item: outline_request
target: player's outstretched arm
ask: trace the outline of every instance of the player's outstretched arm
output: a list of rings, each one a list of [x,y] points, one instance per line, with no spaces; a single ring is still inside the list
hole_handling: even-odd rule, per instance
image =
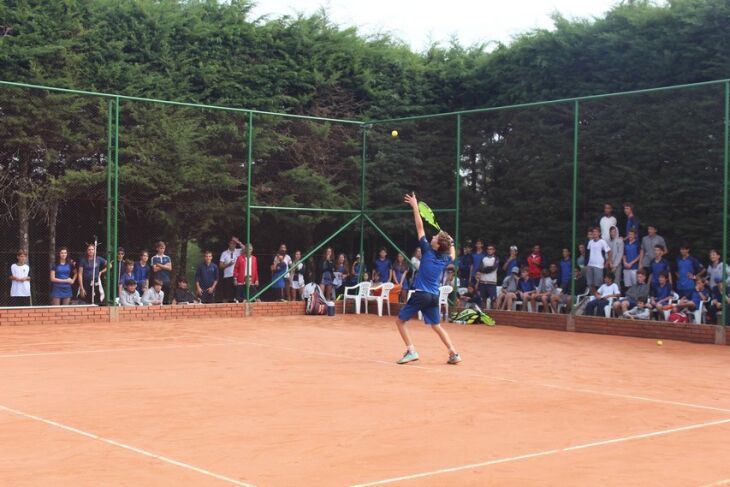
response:
[[[419,240],[425,236],[425,232],[422,219],[418,207],[418,201],[414,193],[404,195],[404,202],[409,205],[410,205],[413,211],[414,218],[417,234]]]

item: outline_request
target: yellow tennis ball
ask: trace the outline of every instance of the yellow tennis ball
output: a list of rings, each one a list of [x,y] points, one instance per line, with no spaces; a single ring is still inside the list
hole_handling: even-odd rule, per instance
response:
[[[398,132],[397,130],[393,130],[391,133],[392,138],[393,137],[397,137],[398,136]]]
[[[661,346],[663,345],[663,341],[661,340],[657,340],[657,346]]]

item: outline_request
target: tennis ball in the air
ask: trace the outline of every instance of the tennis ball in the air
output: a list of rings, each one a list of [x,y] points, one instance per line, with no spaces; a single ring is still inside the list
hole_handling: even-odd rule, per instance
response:
[[[663,341],[661,340],[657,340],[657,346],[661,346],[663,345]]]
[[[394,137],[394,138],[398,136],[398,132],[397,130],[393,130],[391,133],[392,137]]]

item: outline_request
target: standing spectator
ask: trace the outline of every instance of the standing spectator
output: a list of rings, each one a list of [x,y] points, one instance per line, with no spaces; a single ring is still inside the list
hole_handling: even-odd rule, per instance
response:
[[[673,308],[672,300],[673,296],[672,286],[669,282],[669,277],[668,272],[664,271],[659,274],[658,279],[659,283],[656,287],[652,287],[651,293],[652,297],[651,304],[659,313],[662,317],[662,311],[667,310],[671,311]]]
[[[100,281],[101,277],[107,270],[107,261],[103,258],[97,255],[95,257],[96,251],[94,243],[87,245],[85,257],[80,260],[78,264],[79,290],[79,296],[88,304],[98,304],[100,301]]]
[[[510,245],[510,252],[509,257],[505,261],[502,267],[503,272],[509,277],[512,273],[512,269],[517,268],[519,273],[519,269],[521,265],[518,251],[518,247],[515,245]]]
[[[721,256],[718,250],[713,248],[709,251],[710,262],[707,268],[708,277],[711,288],[714,289],[723,279],[723,270],[724,268],[727,281],[730,281],[730,266],[721,262]]]
[[[668,262],[664,257],[665,251],[664,246],[658,245],[654,247],[655,254],[654,252],[655,257],[650,264],[651,280],[650,278],[651,287],[654,288],[659,284],[659,276],[662,272],[667,274],[670,285],[673,284],[672,279],[671,270]]]
[[[604,271],[611,259],[611,251],[609,246],[606,241],[601,239],[599,229],[594,227],[592,230],[592,240],[588,243],[587,250],[589,254],[589,259],[586,268],[586,277],[588,286],[591,288],[591,292],[595,294],[598,287],[604,281],[603,277]]]
[[[636,230],[630,229],[626,240],[624,244],[623,269],[624,281],[625,288],[629,288],[637,283],[637,271],[639,267],[640,253]]]
[[[58,252],[56,258],[55,263],[51,264],[50,273],[51,290],[50,295],[52,305],[69,305],[72,297],[72,286],[76,279],[77,275],[77,269],[68,258],[68,249],[65,247],[61,247]]]
[[[502,310],[511,310],[512,306],[512,302],[517,298],[520,268],[513,267],[510,272],[503,281],[501,291],[498,299],[496,308]]]
[[[344,289],[343,287],[349,275],[349,265],[345,254],[342,253],[337,256],[334,269],[333,290],[333,296],[335,296],[343,293]]]
[[[171,259],[169,256],[165,255],[166,245],[164,241],[158,241],[155,247],[157,253],[151,259],[152,280],[153,279],[161,282],[164,299],[163,304],[169,304],[171,298],[170,287],[172,267]]]
[[[163,305],[165,298],[165,294],[163,290],[163,285],[161,281],[156,279],[152,281],[152,285],[144,294],[142,298],[142,303],[145,305]]]
[[[647,228],[648,234],[642,238],[641,242],[640,259],[640,267],[650,268],[652,259],[654,258],[654,250],[657,245],[667,248],[664,238],[658,235],[656,226],[650,224]]]
[[[702,277],[705,272],[704,266],[695,257],[690,255],[690,247],[685,244],[680,247],[680,257],[678,257],[676,262],[677,268],[677,279],[676,290],[680,297],[690,298],[695,288],[695,277]]]
[[[560,276],[559,283],[559,287],[564,290],[566,287],[570,287],[571,276],[573,275],[572,268],[572,259],[570,249],[566,248],[562,248],[562,258],[559,264]]]
[[[539,283],[541,277],[543,264],[543,257],[541,253],[541,248],[539,244],[535,244],[532,249],[532,253],[528,256],[527,260],[529,275],[530,279],[532,280],[533,286],[537,286]]]
[[[617,226],[612,226],[609,232],[610,237],[608,241],[608,244],[611,251],[611,255],[609,263],[609,270],[614,273],[616,285],[620,285],[622,273],[624,252],[625,248],[624,241],[620,236]]]
[[[583,271],[586,266],[588,261],[586,244],[582,243],[578,245],[578,255],[576,259],[576,265],[579,270]]]
[[[419,270],[422,256],[422,251],[420,246],[415,249],[411,258],[411,266],[413,270],[411,274],[411,288],[415,280],[415,278]]]
[[[468,282],[472,274],[472,269],[473,261],[471,253],[471,246],[468,244],[466,244],[461,254],[457,260],[457,266],[458,270],[457,275],[462,282]]]
[[[477,273],[478,287],[482,302],[486,304],[489,299],[490,307],[496,305],[497,293],[497,286],[498,280],[497,276],[499,267],[499,259],[496,255],[496,250],[494,245],[490,243],[487,247],[487,253],[481,262]]]
[[[136,283],[134,271],[135,263],[130,260],[124,260],[121,265],[119,269],[118,290],[118,295],[121,296],[123,291],[126,287],[126,282],[129,280],[135,280]],[[135,283],[135,292],[136,292],[137,285]]]
[[[243,245],[237,237],[232,236],[228,243],[228,248],[221,253],[219,261],[219,269],[221,272],[221,280],[220,284],[221,290],[220,296],[223,302],[233,302],[236,297],[236,288],[233,276],[234,267],[241,253]]]
[[[273,262],[271,267],[273,276],[275,266],[277,266],[279,262],[283,262],[289,269],[291,267],[292,261],[291,257],[287,254],[287,247],[285,243],[281,243],[277,253],[274,257]],[[282,299],[289,295],[290,281],[288,277],[283,281],[283,295]],[[281,255],[281,259],[277,258]]]
[[[149,252],[145,249],[140,252],[140,260],[134,264],[134,278],[137,283],[137,292],[143,295],[149,287],[149,281],[151,270],[149,263]]]
[[[474,288],[478,287],[478,283],[476,278],[476,274],[481,266],[481,263],[486,254],[483,249],[484,244],[482,239],[477,239],[475,242],[475,248],[471,255],[472,257],[471,269],[469,281],[476,287]]]
[[[380,247],[378,258],[374,261],[373,270],[373,283],[382,283],[389,282],[391,273],[392,265],[389,259],[387,259],[387,251],[385,247]]]
[[[516,292],[516,299],[522,302],[522,311],[528,312],[528,303],[531,299],[533,294],[535,294],[535,286],[529,275],[529,267],[523,267],[520,272],[520,279],[518,282],[518,288]]]
[[[642,298],[647,302],[651,293],[650,285],[648,284],[647,279],[646,270],[642,268],[636,273],[637,283],[630,287],[627,291],[625,297],[614,302],[613,308],[616,316],[621,316],[636,306],[639,299]]]
[[[119,294],[119,306],[138,306],[142,305],[141,297],[140,296],[136,289],[138,285],[134,279],[128,279],[123,282],[123,290]]]
[[[640,234],[640,230],[639,228],[640,222],[638,218],[634,212],[634,207],[633,203],[629,202],[625,202],[623,206],[625,214],[627,218],[626,225],[625,235],[628,236],[630,231],[634,229],[635,237],[638,241]]]
[[[246,247],[246,254],[239,256],[234,267],[234,281],[236,285],[236,297],[237,301],[241,302],[245,300],[250,296],[254,296],[258,292],[259,280],[257,257],[253,255],[253,246],[249,243]],[[249,296],[247,296],[247,286],[248,288]]]
[[[585,310],[585,314],[591,316],[604,316],[605,309],[608,305],[611,298],[617,298],[621,296],[621,294],[617,284],[614,283],[614,276],[612,272],[607,272],[604,278],[604,283],[594,294],[595,299],[587,303]]]
[[[406,303],[407,301],[407,296],[409,287],[408,282],[409,267],[402,253],[398,253],[392,267],[392,281],[395,285],[400,286],[400,296],[401,302]]]
[[[302,254],[300,250],[296,250],[294,254],[294,266],[290,272],[291,278],[291,286],[289,296],[289,301],[298,301],[303,299],[302,295],[305,284],[305,276],[307,272],[305,263],[301,262]]]
[[[287,277],[288,271],[288,266],[285,261],[285,254],[280,253],[275,256],[275,260],[271,267],[273,285],[271,287],[274,291],[275,299],[285,301],[287,294],[285,281],[288,281]]]
[[[116,260],[116,269],[120,276],[124,272],[125,268],[124,266],[125,262],[125,249],[122,247],[118,247],[117,251]],[[124,283],[122,281],[122,286]],[[121,290],[120,293],[121,295]]]
[[[31,274],[29,265],[27,263],[27,253],[23,250],[19,250],[16,255],[17,262],[10,266],[10,271],[9,278],[11,282],[10,291],[10,306],[31,306]]]
[[[209,250],[205,250],[203,255],[204,259],[202,263],[197,266],[195,277],[196,291],[200,298],[200,302],[204,304],[215,303],[215,293],[218,282],[218,266],[212,263],[212,252]]]
[[[332,247],[327,247],[324,252],[319,268],[320,274],[320,284],[323,288],[326,299],[330,300],[334,300],[334,274],[335,270],[334,253]],[[388,272],[388,279],[390,274]]]
[[[349,281],[349,286],[354,286],[358,284],[361,280],[361,258],[360,254],[357,254],[351,266],[351,269]],[[366,266],[362,266],[362,280],[367,281],[369,277],[367,273],[367,269]]]
[[[612,205],[607,202],[604,206],[604,213],[599,222],[601,237],[604,241],[608,242],[610,238],[610,228],[616,226],[617,226],[617,221],[613,213],[614,210]]]
[[[187,280],[184,276],[181,275],[177,277],[175,290],[173,294],[172,300],[172,304],[193,304],[196,302],[195,298],[189,288]]]

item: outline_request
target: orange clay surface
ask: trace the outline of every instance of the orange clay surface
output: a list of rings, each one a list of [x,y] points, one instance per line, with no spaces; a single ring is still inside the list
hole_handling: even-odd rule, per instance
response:
[[[411,327],[422,360],[412,365],[394,365],[404,350],[392,319],[349,315],[333,317],[287,317],[113,325],[0,327],[0,486],[340,486],[363,485],[427,486],[629,486],[730,486],[730,348],[665,341],[661,348],[651,340],[499,327],[445,325],[465,360],[458,366],[445,365],[447,356],[436,334],[415,321]]]

